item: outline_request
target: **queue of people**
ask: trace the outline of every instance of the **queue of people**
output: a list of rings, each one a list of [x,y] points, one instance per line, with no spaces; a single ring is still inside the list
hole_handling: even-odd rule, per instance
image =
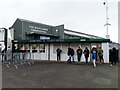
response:
[[[92,54],[92,58],[91,61],[93,64],[94,69],[96,66],[96,60],[97,62],[99,58],[99,62],[104,63],[103,52],[104,52],[102,48],[100,47],[98,48],[94,47],[91,49],[91,53],[90,53],[90,49],[89,51],[88,47],[85,47],[85,49],[83,51],[81,47],[77,47],[79,48],[76,50],[77,57],[77,61],[80,62],[81,62],[81,58],[83,53],[84,55],[86,66],[88,63],[88,59],[90,55],[90,54]],[[68,57],[69,57],[67,61],[69,63],[75,62],[74,59],[75,52],[73,48],[69,47],[67,53]],[[116,53],[116,49],[114,46],[110,54],[111,56],[111,66],[113,66],[113,64],[116,65],[116,55],[115,57]],[[61,57],[61,52],[63,51],[59,48],[56,50],[57,54],[57,61],[60,61]]]
[[[92,55],[91,63],[92,62],[93,63],[93,67],[96,67],[96,62],[99,57],[99,62],[104,63],[103,52],[104,52],[102,48],[100,46],[98,49],[95,47],[94,47],[90,50],[89,51],[88,47],[85,47],[83,51],[81,47],[78,47],[76,51],[77,57],[77,61],[80,62],[81,62],[81,58],[84,53],[85,62],[87,66],[88,62],[88,59],[91,53]],[[117,59],[117,51],[115,47],[113,47],[110,52],[110,56],[111,66],[116,65]],[[75,59],[74,55],[75,57],[75,52],[73,48],[69,47],[67,53],[68,57],[69,57],[67,61],[69,63],[75,62],[74,57]],[[7,56],[7,60],[11,59],[12,57],[12,53],[11,55],[12,51],[12,49],[9,45],[8,48],[6,52],[4,51],[6,50],[2,50],[1,53],[3,53],[2,56],[2,60],[3,62],[4,54],[8,55]],[[59,48],[58,47],[56,51],[57,53],[57,61],[60,61],[61,60],[61,56],[62,50]],[[17,50],[15,47],[14,48],[15,50]],[[18,51],[16,51],[14,51],[16,52]]]

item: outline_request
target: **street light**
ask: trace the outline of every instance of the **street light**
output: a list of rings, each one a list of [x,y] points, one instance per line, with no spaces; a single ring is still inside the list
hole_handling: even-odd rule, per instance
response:
[[[107,31],[106,35],[106,39],[109,39],[110,38],[108,32],[108,26],[112,25],[108,23],[109,18],[108,17],[108,4],[107,0],[104,0],[106,1],[102,4],[105,5],[106,5],[106,24],[103,26],[106,26],[106,31]]]

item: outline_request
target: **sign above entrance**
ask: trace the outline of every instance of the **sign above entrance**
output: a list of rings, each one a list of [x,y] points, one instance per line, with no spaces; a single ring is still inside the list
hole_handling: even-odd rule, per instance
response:
[[[98,43],[102,42],[100,43],[109,42],[110,42],[110,39],[94,39],[86,38],[84,39],[50,39],[36,40],[14,40],[11,42],[16,43],[77,43],[82,42],[86,43],[87,42],[91,43],[100,42]]]

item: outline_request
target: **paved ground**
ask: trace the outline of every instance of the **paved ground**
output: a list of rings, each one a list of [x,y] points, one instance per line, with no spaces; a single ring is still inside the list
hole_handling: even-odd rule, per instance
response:
[[[8,69],[3,65],[2,73],[3,77],[2,76],[3,81],[2,83],[3,88],[118,88],[118,66],[109,67],[111,66],[108,64],[98,64],[96,68],[93,68],[91,64],[87,65],[81,64],[71,64],[60,62],[61,63],[49,62],[38,62],[31,66],[27,65],[20,66],[20,70],[19,68],[18,70],[13,67]]]

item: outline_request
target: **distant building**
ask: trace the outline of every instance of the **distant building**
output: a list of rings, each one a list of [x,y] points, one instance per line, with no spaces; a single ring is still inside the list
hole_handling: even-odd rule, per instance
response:
[[[5,46],[4,45],[4,29],[0,29],[0,46],[1,50],[3,50]]]

